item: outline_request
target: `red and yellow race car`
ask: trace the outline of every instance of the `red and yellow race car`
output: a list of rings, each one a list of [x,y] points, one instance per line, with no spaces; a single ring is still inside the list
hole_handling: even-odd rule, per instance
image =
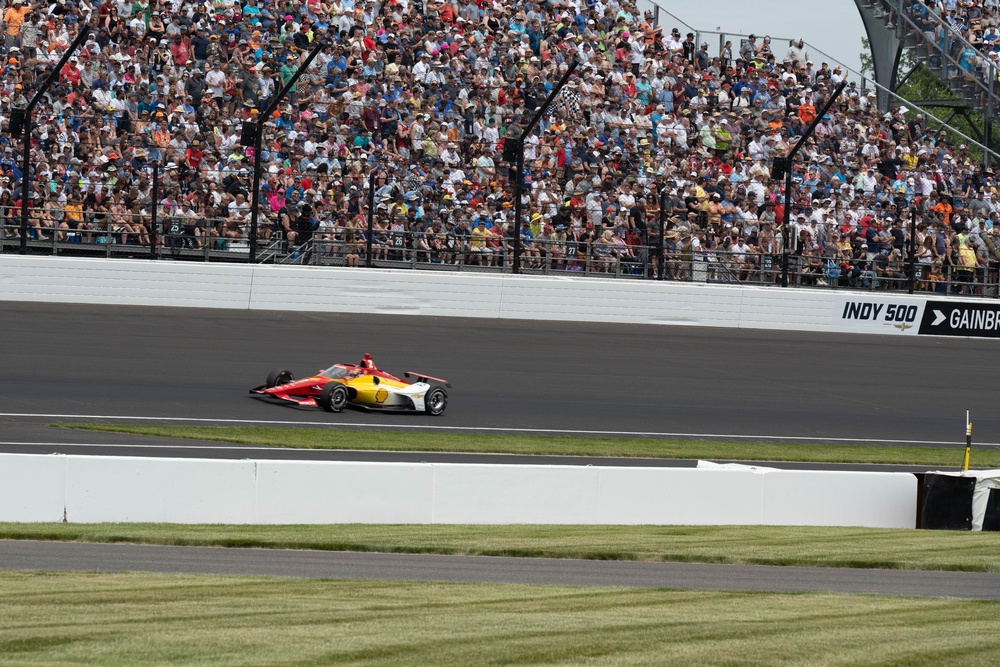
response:
[[[275,370],[270,373],[265,384],[250,390],[251,396],[286,404],[290,403],[305,407],[319,407],[330,412],[341,412],[347,405],[375,411],[420,412],[436,416],[443,414],[447,405],[450,382],[414,372],[404,372],[404,380],[377,368],[370,355],[366,353],[360,364],[338,363],[312,376],[297,380],[288,370]]]

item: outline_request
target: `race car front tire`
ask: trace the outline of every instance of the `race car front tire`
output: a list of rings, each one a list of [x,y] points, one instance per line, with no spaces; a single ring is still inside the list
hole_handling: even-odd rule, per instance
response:
[[[347,387],[337,382],[330,382],[325,386],[321,392],[317,402],[321,408],[329,412],[341,412],[347,404],[349,400],[349,393]]]
[[[266,385],[265,383],[266,388],[271,388],[292,382],[294,378],[293,374],[287,370],[276,369],[270,372],[267,378]]]
[[[447,393],[442,387],[433,387],[427,394],[425,398],[425,412],[430,415],[437,416],[443,414],[447,405],[448,399]]]

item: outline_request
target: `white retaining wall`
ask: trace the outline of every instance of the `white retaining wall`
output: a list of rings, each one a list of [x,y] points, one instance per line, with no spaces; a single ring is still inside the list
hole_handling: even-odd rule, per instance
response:
[[[918,482],[912,474],[707,468],[654,468],[331,462],[254,461],[43,455],[0,454],[0,521],[143,522],[262,524],[319,524],[342,523],[756,525],[806,525],[914,528]]]
[[[928,296],[902,294],[748,287],[616,279],[583,279],[566,276],[520,276],[469,272],[360,269],[161,261],[86,259],[0,255],[0,300],[299,311],[346,312],[655,324],[916,335]],[[881,306],[873,317],[848,316],[845,307],[850,302]],[[888,306],[914,306],[905,327],[887,317]]]

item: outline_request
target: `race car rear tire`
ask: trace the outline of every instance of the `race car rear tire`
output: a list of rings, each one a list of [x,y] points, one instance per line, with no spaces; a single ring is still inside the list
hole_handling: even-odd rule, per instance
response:
[[[433,387],[427,394],[425,398],[425,412],[430,415],[437,416],[443,414],[447,405],[448,399],[447,391],[440,387]]]
[[[287,370],[276,369],[270,372],[267,378],[266,387],[270,388],[288,383],[294,380],[293,374]]]
[[[329,412],[341,412],[347,404],[349,400],[349,393],[347,387],[337,382],[330,382],[325,386],[321,392],[317,402],[321,408]]]

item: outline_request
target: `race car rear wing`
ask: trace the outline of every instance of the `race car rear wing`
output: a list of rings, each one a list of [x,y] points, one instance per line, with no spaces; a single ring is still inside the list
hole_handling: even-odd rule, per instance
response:
[[[443,384],[450,389],[452,386],[449,381],[410,371],[407,371],[403,373],[405,378],[412,378],[419,382],[435,382]]]

